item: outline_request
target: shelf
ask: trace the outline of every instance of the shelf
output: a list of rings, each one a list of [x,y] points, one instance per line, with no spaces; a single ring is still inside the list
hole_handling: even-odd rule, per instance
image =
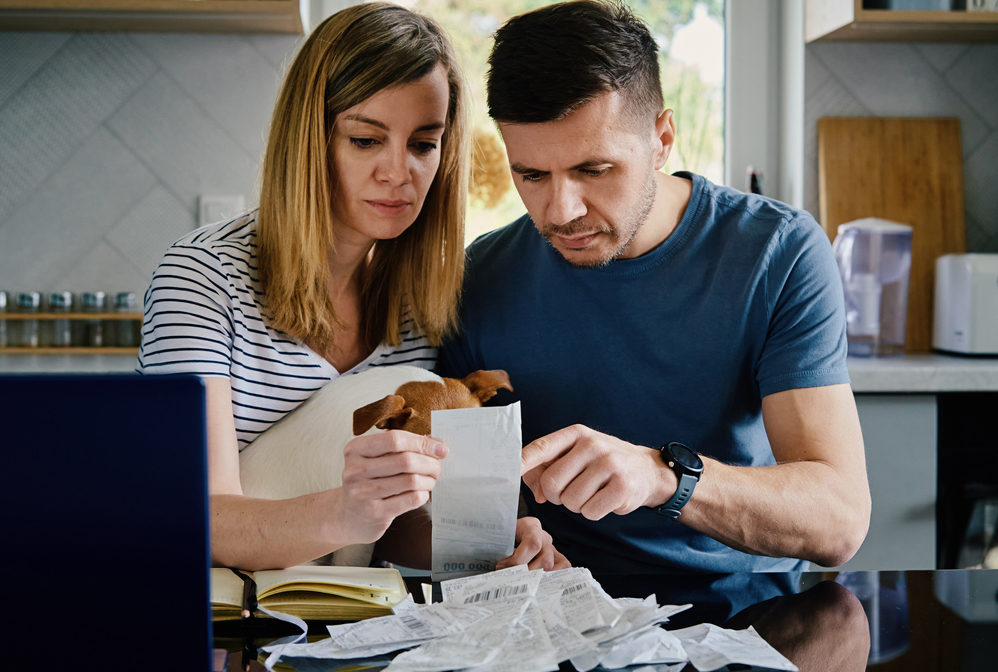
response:
[[[0,313],[0,320],[29,320],[33,319],[41,321],[60,320],[82,321],[83,320],[128,320],[139,321],[143,320],[143,313],[82,313],[78,312],[66,313],[55,313],[47,312],[45,313]]]
[[[66,347],[58,348],[46,347],[42,348],[18,347],[0,347],[0,355],[137,355],[138,347]]]
[[[40,330],[48,329],[48,324],[58,320],[73,322],[77,327],[70,326],[74,330],[87,327],[83,323],[97,321],[104,323],[129,321],[141,324],[143,317],[142,313],[126,312],[84,313],[80,312],[62,313],[46,312],[42,313],[0,313],[0,322],[6,321],[10,329],[21,328],[16,323],[31,320],[38,322]],[[81,346],[71,347],[37,347],[1,346],[0,355],[136,355],[139,347],[85,347]],[[18,342],[16,337],[11,337],[13,342]],[[113,331],[111,325],[107,325],[108,329]],[[43,342],[52,342],[50,338]],[[80,340],[85,342],[84,336]]]
[[[807,42],[824,41],[890,41],[913,42],[998,42],[998,11],[931,11],[862,9],[862,0],[807,0],[805,11],[805,37]]]
[[[57,31],[241,33],[272,33],[303,34],[302,0],[0,0],[0,30]]]

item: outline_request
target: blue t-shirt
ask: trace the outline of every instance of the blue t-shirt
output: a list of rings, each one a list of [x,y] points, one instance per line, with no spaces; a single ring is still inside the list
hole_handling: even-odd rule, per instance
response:
[[[515,391],[498,401],[521,400],[524,443],[577,422],[638,445],[656,448],[670,441],[681,441],[702,454],[732,465],[767,465],[775,462],[762,421],[762,397],[789,389],[848,383],[843,292],[828,237],[809,214],[773,200],[715,185],[698,175],[676,173],[692,182],[691,199],[676,229],[662,244],[640,257],[616,260],[601,268],[573,268],[536,231],[529,215],[479,238],[468,249],[460,335],[442,347],[438,368],[445,375],[462,375],[474,369],[506,369]],[[596,522],[549,503],[538,505],[524,487],[531,514],[537,516],[570,562],[599,571],[649,571],[680,568],[719,572],[797,570],[801,562],[744,554],[645,507],[625,516],[611,514]]]

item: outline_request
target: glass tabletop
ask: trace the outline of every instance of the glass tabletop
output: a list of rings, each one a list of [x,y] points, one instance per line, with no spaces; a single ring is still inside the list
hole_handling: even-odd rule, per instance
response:
[[[783,574],[721,574],[603,575],[595,577],[609,594],[615,597],[644,597],[654,594],[659,604],[693,604],[692,608],[674,616],[663,627],[670,630],[705,622],[736,630],[752,626],[766,641],[805,672],[813,670],[993,670],[998,659],[998,570],[937,570]],[[228,670],[262,670],[266,655],[258,648],[291,631],[285,625],[260,619],[251,624],[241,622],[216,624],[215,646],[229,651]],[[355,661],[292,659],[281,659],[282,668],[302,672],[384,668],[388,659]],[[326,637],[325,623],[310,622],[309,640]],[[419,595],[419,576],[406,579],[414,595]],[[676,670],[676,666],[645,667],[642,672]],[[569,663],[562,663],[561,670],[574,670]],[[742,671],[762,668],[731,666]]]

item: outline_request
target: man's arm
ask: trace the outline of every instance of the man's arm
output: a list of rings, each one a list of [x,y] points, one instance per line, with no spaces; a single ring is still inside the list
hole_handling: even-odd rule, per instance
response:
[[[711,461],[681,517],[687,524],[736,548],[760,554],[801,558],[826,566],[837,566],[852,557],[862,544],[868,530],[871,504],[860,424],[849,384],[790,390],[767,396],[762,401],[763,417],[777,465],[757,468],[734,467]]]
[[[767,396],[762,401],[763,417],[777,465],[761,467],[730,466],[704,456],[704,471],[679,521],[732,547],[755,554],[806,559],[827,566],[839,565],[852,557],[864,539],[869,525],[870,499],[859,420],[850,387],[846,384],[784,391]],[[523,448],[524,480],[539,502],[550,501],[595,520],[611,513],[626,514],[642,506],[660,506],[675,493],[678,478],[662,461],[656,449],[633,445],[579,425],[544,436]],[[710,448],[693,446],[708,453]]]

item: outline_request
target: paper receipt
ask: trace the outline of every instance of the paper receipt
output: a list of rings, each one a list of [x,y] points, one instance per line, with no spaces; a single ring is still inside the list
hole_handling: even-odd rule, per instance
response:
[[[449,453],[442,463],[441,473],[432,492],[431,506],[432,522],[432,576],[434,580],[445,580],[494,570],[496,561],[510,555],[513,551],[519,493],[522,443],[520,417],[520,403],[506,406],[433,411],[431,415],[431,435],[449,446]]]

